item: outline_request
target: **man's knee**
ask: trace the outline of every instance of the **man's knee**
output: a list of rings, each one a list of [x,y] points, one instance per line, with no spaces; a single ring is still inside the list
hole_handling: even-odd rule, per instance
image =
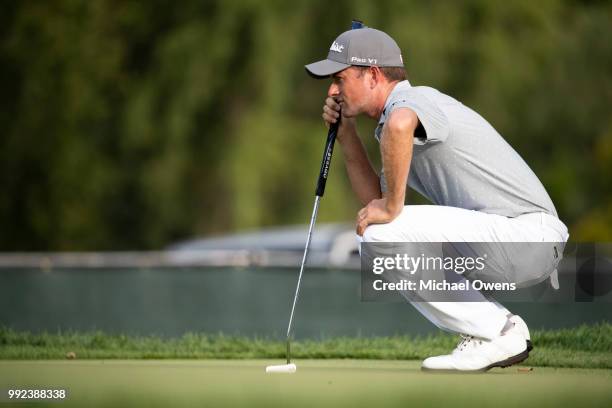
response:
[[[389,227],[389,224],[373,224],[366,228],[363,234],[363,242],[398,242],[406,239],[400,239],[401,234],[400,234],[394,229]]]
[[[366,228],[362,236],[362,242],[376,242],[385,241],[380,239],[381,235],[378,228],[372,228],[376,226],[375,225],[371,225],[367,227]]]
[[[442,241],[436,235],[435,231],[430,231],[414,228],[399,229],[395,226],[391,224],[374,224],[367,227],[364,232],[362,239],[362,242],[423,242]]]

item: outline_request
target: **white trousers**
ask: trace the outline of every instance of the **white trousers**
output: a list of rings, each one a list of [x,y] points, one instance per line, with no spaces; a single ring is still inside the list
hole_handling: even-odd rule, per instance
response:
[[[364,242],[554,242],[565,243],[568,238],[567,228],[558,218],[544,213],[532,213],[513,218],[452,207],[428,205],[405,206],[397,218],[386,224],[376,224],[368,226],[359,241]],[[499,303],[486,298],[473,289],[472,294],[466,291],[465,296],[473,300],[475,295],[482,297],[481,301],[461,301],[461,294],[457,292],[458,302],[410,302],[414,307],[439,328],[447,331],[465,334],[487,339],[492,339],[498,336],[504,327],[511,312]],[[515,272],[530,275],[524,280],[540,275],[544,279],[553,273],[556,263],[537,271],[529,270]]]

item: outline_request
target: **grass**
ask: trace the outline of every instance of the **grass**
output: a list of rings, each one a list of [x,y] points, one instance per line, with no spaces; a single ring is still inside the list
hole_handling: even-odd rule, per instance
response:
[[[285,342],[268,339],[191,333],[178,338],[168,339],[152,336],[143,337],[105,334],[101,332],[81,333],[75,332],[41,333],[19,332],[6,328],[0,328],[0,360],[18,360],[65,359],[68,352],[73,352],[78,359],[282,359],[285,354]],[[292,356],[297,359],[360,359],[383,360],[419,360],[431,355],[448,353],[458,340],[455,336],[441,333],[436,335],[425,337],[394,336],[390,337],[342,337],[325,339],[296,341],[292,343]],[[532,336],[535,347],[526,363],[533,366],[552,367],[612,369],[612,323],[600,324],[561,330],[535,331]]]
[[[61,403],[36,403],[31,406],[94,407],[176,407],[180,406],[207,407],[380,407],[456,407],[494,406],[498,408],[509,407],[612,407],[612,375],[610,370],[537,367],[532,371],[522,372],[515,368],[495,369],[485,374],[462,375],[422,373],[418,361],[360,360],[296,360],[299,371],[295,374],[264,374],[264,366],[280,362],[274,360],[74,360],[70,361],[0,361],[0,389],[6,384],[15,387],[55,387],[68,389],[68,399]],[[20,403],[13,406],[25,406]]]
[[[218,335],[190,334],[172,339],[91,333],[39,333],[19,332],[5,328],[0,329],[0,388],[68,388],[68,399],[60,404],[69,407],[165,407],[170,406],[327,407],[483,406],[510,407],[612,407],[612,324],[602,323],[596,325],[533,333],[535,348],[527,362],[534,371],[520,370],[516,367],[492,370],[485,374],[461,375],[424,373],[419,370],[421,357],[447,352],[455,345],[456,337],[445,334],[425,337],[354,337],[296,341],[293,347],[294,362],[299,366],[297,374],[264,374],[265,365],[282,363],[285,351],[283,342],[268,339]],[[57,402],[46,403],[36,402],[32,406],[57,406]],[[76,360],[65,360],[66,352],[75,352]]]

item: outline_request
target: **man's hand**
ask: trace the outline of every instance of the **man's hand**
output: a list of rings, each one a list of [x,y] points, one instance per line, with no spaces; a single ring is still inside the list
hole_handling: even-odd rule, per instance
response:
[[[328,129],[331,124],[336,123],[340,116],[341,106],[335,99],[331,97],[327,97],[324,104],[323,109],[322,117]]]
[[[398,216],[402,209],[402,207],[396,208],[392,208],[388,205],[387,198],[380,199],[374,199],[365,207],[361,209],[358,213],[356,225],[356,231],[359,236],[362,236],[367,226],[371,224],[381,224],[390,222]]]
[[[331,124],[336,123],[340,119],[341,113],[341,102],[331,97],[327,97],[324,104],[323,109],[322,117],[327,128],[329,128]],[[346,117],[342,115],[339,131],[337,136],[339,141],[342,141],[344,133],[356,133],[356,123],[354,117]]]

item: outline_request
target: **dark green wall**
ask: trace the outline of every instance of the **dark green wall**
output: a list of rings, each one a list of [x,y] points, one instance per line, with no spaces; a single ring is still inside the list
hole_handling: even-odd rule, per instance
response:
[[[177,336],[190,331],[282,337],[285,333],[297,277],[297,270],[181,269],[101,270],[53,270],[49,272],[26,270],[12,271],[0,269],[0,324],[20,330],[42,331],[99,329],[111,333],[154,334],[165,336]],[[425,334],[437,330],[407,303],[360,303],[360,273],[356,271],[306,270],[296,312],[294,329],[296,337],[355,335]],[[570,327],[580,324],[612,320],[609,294],[607,300],[590,303],[576,303],[569,301],[561,303],[506,303],[510,310],[523,316],[532,329]],[[574,285],[571,278],[560,283],[571,292]]]

